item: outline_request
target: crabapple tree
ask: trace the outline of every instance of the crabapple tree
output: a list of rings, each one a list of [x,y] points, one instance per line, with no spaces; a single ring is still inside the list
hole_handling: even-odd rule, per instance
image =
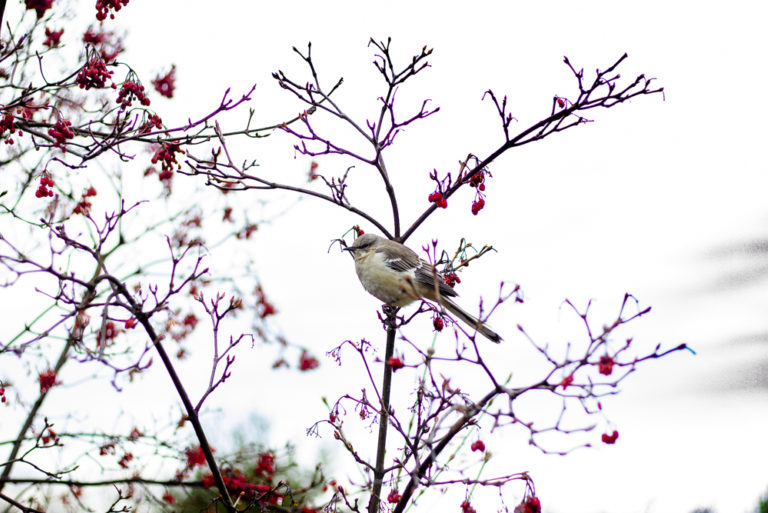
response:
[[[251,98],[253,88],[235,96],[228,90],[202,115],[191,107],[186,124],[166,126],[161,115],[172,104],[178,83],[174,64],[157,63],[165,68],[156,77],[141,77],[121,59],[127,43],[117,28],[120,9],[130,8],[128,0],[98,0],[95,9],[81,10],[60,0],[25,0],[21,17],[8,19],[0,31],[0,128],[3,183],[0,189],[0,280],[7,319],[0,333],[0,399],[3,411],[0,432],[0,498],[11,510],[38,511],[62,502],[67,509],[122,511],[144,505],[168,508],[208,498],[227,510],[279,503],[290,493],[292,508],[301,509],[324,482],[320,469],[300,477],[285,470],[293,467],[291,448],[267,448],[255,440],[231,452],[211,448],[202,419],[206,400],[223,386],[236,368],[237,353],[269,343],[279,348],[276,365],[306,372],[318,364],[309,349],[286,341],[268,322],[278,312],[248,263],[226,276],[213,276],[206,267],[206,258],[215,248],[232,253],[255,239],[260,219],[225,190],[198,189],[177,183],[182,159],[191,146],[203,146],[217,135],[215,122],[222,113],[240,110]],[[166,418],[153,421],[137,412],[117,412],[111,428],[99,420],[102,384],[123,395],[159,366],[171,393]],[[210,361],[204,386],[189,390],[194,377],[180,371],[182,363],[195,357]],[[275,129],[246,127],[235,134],[252,138]],[[79,34],[70,19],[91,18],[91,25]]]
[[[560,350],[539,342],[518,324],[519,335],[544,362],[540,376],[523,381],[512,379],[512,368],[499,367],[487,354],[475,331],[455,322],[440,308],[423,300],[414,313],[384,305],[378,315],[386,337],[381,343],[369,338],[344,341],[329,353],[341,365],[349,365],[347,355],[354,355],[369,379],[358,394],[349,393],[328,404],[329,416],[312,427],[310,434],[333,436],[366,478],[351,488],[338,486],[333,499],[352,511],[376,513],[384,509],[400,513],[431,490],[464,487],[464,499],[456,508],[471,513],[473,492],[480,486],[517,493],[514,511],[529,513],[542,511],[530,473],[511,470],[487,477],[483,472],[491,442],[481,438],[482,431],[523,430],[530,444],[547,453],[563,454],[595,443],[616,444],[619,434],[616,428],[594,437],[599,424],[591,419],[603,415],[601,398],[618,393],[623,380],[645,362],[685,349],[685,345],[636,351],[631,336],[624,335],[625,325],[651,311],[627,292],[610,319],[595,321],[590,304],[581,306],[565,301],[583,329],[579,340]],[[376,110],[359,120],[344,108],[343,79],[327,81],[314,63],[311,44],[295,53],[306,66],[306,78],[295,78],[279,70],[272,77],[300,103],[298,122],[278,127],[295,141],[295,153],[312,158],[308,185],[276,181],[256,167],[236,164],[243,158],[231,154],[223,137],[219,140],[222,150],[211,158],[188,154],[186,173],[203,177],[208,185],[246,192],[289,191],[317,199],[328,208],[343,209],[361,221],[335,242],[345,248],[350,240],[372,229],[397,242],[406,242],[432,217],[453,206],[475,217],[482,216],[494,173],[505,172],[500,157],[514,149],[590,122],[590,112],[617,107],[632,99],[663,94],[652,78],[642,75],[624,81],[617,71],[627,54],[589,76],[566,58],[564,63],[573,78],[573,91],[554,95],[542,117],[517,131],[507,98],[489,90],[484,95],[500,125],[501,143],[487,155],[463,153],[454,169],[427,171],[433,189],[424,191],[423,211],[412,219],[404,219],[388,160],[406,128],[436,115],[440,110],[425,99],[410,112],[396,104],[397,93],[428,69],[432,50],[425,46],[404,64],[393,58],[391,41],[370,40],[375,67],[381,81]],[[434,277],[453,287],[460,282],[460,271],[494,249],[460,238],[449,247],[434,239],[422,248],[422,257],[433,270]],[[520,286],[500,283],[496,297],[479,303],[478,316],[484,323],[500,310],[510,310],[524,301]],[[373,199],[351,194],[350,177],[354,174],[377,180],[391,215],[376,217],[370,209]],[[556,401],[553,420],[538,420],[517,405],[542,396]],[[349,429],[359,418],[377,432],[369,452]],[[335,163],[340,156],[351,164],[335,175],[320,172],[324,158]],[[413,387],[407,398],[392,396],[395,373]],[[473,476],[456,462],[469,451],[480,470]],[[453,196],[466,187],[473,193],[469,205],[454,205]],[[424,316],[431,317],[432,335],[416,329],[413,321]],[[553,447],[551,436],[580,440],[568,449]],[[330,119],[351,129],[352,136],[343,139],[326,121]],[[453,344],[435,342],[448,337]]]
[[[594,319],[590,306],[566,302],[582,329],[563,350],[542,344],[519,324],[517,336],[541,360],[541,374],[522,381],[490,357],[472,329],[458,324],[437,305],[422,301],[413,312],[384,305],[378,314],[382,330],[365,338],[344,340],[326,350],[339,365],[360,367],[367,380],[349,388],[358,390],[327,401],[328,416],[307,429],[311,435],[331,437],[363,478],[347,482],[325,479],[321,467],[299,472],[290,451],[250,444],[229,453],[210,445],[204,420],[206,399],[226,388],[240,351],[265,351],[267,342],[281,349],[274,366],[307,373],[320,365],[311,348],[289,342],[268,322],[279,310],[248,263],[210,272],[206,262],[218,253],[230,254],[258,236],[259,219],[253,219],[252,200],[277,190],[317,200],[315,209],[342,209],[359,221],[334,241],[343,247],[369,229],[402,243],[415,237],[426,221],[456,207],[475,220],[483,218],[494,174],[505,173],[502,156],[521,146],[590,122],[592,112],[619,106],[631,99],[663,94],[650,77],[623,80],[617,71],[627,55],[590,75],[565,58],[574,89],[554,96],[540,118],[517,128],[506,97],[488,89],[484,97],[500,127],[500,144],[487,155],[464,150],[453,169],[425,171],[429,184],[420,213],[409,220],[398,202],[399,193],[387,164],[406,128],[438,115],[440,109],[424,99],[413,111],[403,113],[396,95],[427,71],[432,50],[425,46],[404,64],[393,57],[391,41],[369,41],[381,86],[374,111],[359,119],[347,112],[342,79],[327,82],[313,60],[311,46],[295,52],[307,71],[303,79],[276,70],[272,77],[299,105],[292,114],[252,126],[253,111],[239,130],[223,131],[218,121],[224,113],[243,111],[256,91],[224,92],[214,107],[176,126],[165,125],[162,114],[182,83],[172,62],[149,80],[121,60],[127,41],[117,30],[121,9],[130,9],[129,0],[98,0],[90,28],[72,35],[60,0],[24,0],[24,13],[0,31],[0,130],[4,182],[0,192],[0,262],[3,302],[13,314],[0,333],[0,398],[3,410],[0,497],[12,510],[41,511],[59,500],[69,509],[120,511],[138,508],[243,511],[318,511],[323,508],[373,513],[389,510],[400,513],[420,499],[449,488],[462,492],[455,509],[472,513],[477,489],[499,490],[500,507],[524,513],[541,512],[532,474],[509,467],[499,474],[486,470],[497,433],[522,432],[541,451],[565,454],[575,447],[617,443],[619,429],[592,419],[604,417],[601,398],[618,393],[625,379],[647,362],[686,348],[682,345],[637,350],[625,326],[651,310],[626,293],[611,319]],[[83,400],[88,390],[106,382],[117,393],[126,393],[155,368],[161,368],[178,414],[152,426],[118,422],[115,429],[95,428],[89,419],[100,414],[97,399]],[[293,141],[295,155],[308,160],[308,174],[297,181],[277,181],[248,155],[237,155],[232,140],[270,134]],[[466,267],[493,251],[493,246],[458,237],[452,242],[433,240],[420,249],[436,279],[456,288]],[[476,312],[483,322],[524,302],[521,287],[500,282],[496,296],[480,303]],[[350,195],[351,175],[378,182],[389,213],[378,217],[369,210],[369,198]],[[181,362],[201,355],[209,362],[203,390],[192,393]],[[541,420],[521,406],[532,396],[553,400],[554,415]],[[409,384],[410,394],[396,394],[394,381]],[[344,125],[349,136],[330,128],[325,119]],[[472,192],[468,205],[458,202],[460,189]],[[552,438],[575,441],[563,450]],[[427,318],[432,330],[422,330],[417,320]],[[341,158],[349,164],[341,171],[332,171]]]

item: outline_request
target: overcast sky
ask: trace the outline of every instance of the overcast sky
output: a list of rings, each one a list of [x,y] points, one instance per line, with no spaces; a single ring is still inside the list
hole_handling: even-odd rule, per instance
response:
[[[646,2],[298,2],[282,3],[226,2],[212,9],[209,2],[134,2],[120,16],[130,30],[131,55],[151,72],[171,62],[178,66],[180,103],[202,113],[227,86],[239,90],[258,82],[255,105],[266,123],[300,108],[269,79],[276,68],[306,80],[292,47],[311,42],[319,71],[329,85],[342,75],[346,81],[338,100],[364,118],[380,93],[367,39],[392,37],[395,53],[405,59],[427,45],[434,48],[432,67],[419,78],[410,99],[430,98],[441,113],[402,135],[389,160],[406,217],[420,213],[430,187],[425,178],[431,168],[450,169],[470,151],[481,156],[496,148],[502,136],[490,105],[480,100],[486,88],[507,96],[521,128],[548,113],[552,95],[572,96],[575,83],[561,60],[565,55],[588,71],[609,65],[625,51],[630,55],[621,72],[629,78],[643,71],[665,87],[665,97],[646,97],[609,111],[595,113],[595,123],[513,152],[493,164],[486,210],[474,219],[459,205],[424,226],[408,243],[417,249],[435,235],[448,242],[466,235],[499,248],[483,267],[467,272],[460,291],[467,304],[494,293],[498,280],[521,283],[530,301],[523,318],[495,318],[494,327],[502,333],[512,333],[517,323],[554,342],[566,315],[558,306],[565,297],[581,303],[591,298],[607,309],[617,306],[623,292],[630,291],[655,310],[634,332],[649,344],[689,342],[699,355],[681,354],[650,364],[626,384],[626,394],[613,402],[610,416],[622,434],[619,444],[561,458],[541,456],[522,448],[512,451],[511,470],[531,469],[548,510],[575,512],[681,512],[708,506],[724,513],[746,511],[768,487],[764,463],[768,454],[768,348],[766,250],[768,212],[764,120],[768,110],[764,94],[768,76],[764,62],[764,2]],[[278,319],[286,333],[322,354],[352,333],[376,335],[375,300],[363,293],[347,257],[325,251],[329,242],[356,220],[306,200],[276,226],[261,233],[263,247],[284,249],[275,255],[259,251],[253,256],[277,305],[296,305],[296,290],[339,291],[331,304],[309,293],[299,302],[301,321]],[[303,427],[325,414],[314,393],[340,394],[347,384],[330,385],[342,370],[327,360],[319,373],[286,383],[288,412],[259,411],[270,418],[274,432],[303,438]],[[265,168],[306,167],[306,160],[285,161],[290,139],[268,145],[243,144],[243,157],[258,157]],[[308,403],[300,415],[291,396]],[[177,43],[157,45],[157,34]],[[300,255],[287,266],[287,255]]]
[[[649,345],[689,343],[698,354],[681,353],[642,368],[626,385],[625,394],[611,401],[609,416],[621,433],[620,443],[563,457],[544,456],[524,447],[511,449],[510,471],[531,470],[547,512],[685,513],[706,506],[722,512],[747,512],[768,488],[768,321],[768,210],[764,120],[768,112],[764,2],[593,2],[257,2],[133,1],[117,16],[128,31],[126,60],[146,79],[173,63],[177,65],[177,96],[164,119],[168,124],[210,111],[228,86],[237,94],[256,82],[256,118],[266,126],[301,108],[269,78],[279,68],[302,81],[308,79],[291,48],[311,41],[318,69],[328,85],[341,76],[346,80],[337,100],[364,119],[380,93],[367,39],[392,37],[396,55],[404,60],[426,45],[434,49],[431,65],[405,99],[430,98],[440,113],[401,135],[388,163],[408,222],[425,207],[430,169],[450,169],[469,152],[484,156],[503,141],[491,104],[480,101],[486,88],[507,96],[520,129],[547,115],[553,95],[573,96],[575,85],[562,57],[587,70],[608,66],[627,51],[622,74],[630,78],[641,72],[657,78],[665,93],[594,114],[594,122],[507,154],[493,165],[486,208],[476,219],[468,214],[468,196],[424,225],[408,242],[415,250],[435,236],[450,246],[462,236],[493,244],[499,251],[463,278],[460,293],[468,306],[494,295],[499,281],[521,283],[529,302],[524,309],[492,322],[499,333],[513,333],[518,322],[551,343],[562,342],[563,298],[582,304],[591,298],[608,312],[627,290],[654,309],[652,315],[631,330]],[[290,338],[309,346],[319,356],[350,336],[379,337],[376,300],[364,294],[347,256],[326,251],[331,240],[362,221],[310,201],[301,201],[274,225],[262,228],[252,259],[282,316],[275,320]],[[326,414],[319,397],[345,394],[347,370],[326,359],[319,371],[305,375],[269,374],[261,378],[242,369],[260,364],[259,355],[244,353],[229,385],[256,391],[277,386],[286,396],[270,405],[253,400],[255,412],[269,419],[273,441],[291,438],[312,451],[328,441],[305,440],[304,429]],[[268,144],[249,141],[233,146],[242,159],[257,158],[265,170],[306,170],[309,160],[294,157],[291,140],[278,136]],[[246,421],[251,412],[225,394],[217,394],[211,403],[226,409],[233,425]],[[386,220],[385,204],[370,206]]]

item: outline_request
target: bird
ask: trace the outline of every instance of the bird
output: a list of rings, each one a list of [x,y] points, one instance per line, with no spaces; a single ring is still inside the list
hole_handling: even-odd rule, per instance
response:
[[[357,237],[351,246],[342,249],[351,253],[354,259],[356,272],[361,283],[367,292],[393,308],[405,306],[416,300],[426,299],[439,304],[460,320],[493,342],[498,343],[502,340],[501,336],[477,318],[464,310],[451,299],[459,294],[435,273],[432,265],[422,259],[412,250],[401,243],[372,234],[367,233]]]

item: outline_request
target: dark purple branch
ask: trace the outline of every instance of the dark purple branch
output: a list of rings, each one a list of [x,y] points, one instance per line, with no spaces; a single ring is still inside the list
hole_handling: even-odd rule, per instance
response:
[[[582,82],[583,71],[576,72],[567,59],[565,61],[577,79],[580,94],[569,106],[564,104],[562,110],[558,111],[526,128],[510,139],[506,131],[508,115],[503,107],[500,110],[495,96],[491,95],[505,130],[505,143],[471,169],[455,180],[442,196],[447,199],[476,174],[481,172],[500,156],[510,149],[543,139],[547,136],[590,121],[578,113],[600,107],[609,108],[641,95],[663,93],[663,88],[652,89],[651,85],[654,79],[640,75],[628,85],[621,89],[617,89],[618,74],[612,75],[613,71],[628,55],[624,54],[605,71],[599,71],[591,86],[585,89]],[[438,207],[433,203],[415,220],[399,239],[402,242],[408,239],[415,231]],[[591,96],[599,91],[600,95],[595,98]]]

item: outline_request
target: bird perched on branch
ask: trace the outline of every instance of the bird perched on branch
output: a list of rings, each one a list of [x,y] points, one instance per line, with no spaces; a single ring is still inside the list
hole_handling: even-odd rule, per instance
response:
[[[356,271],[364,288],[371,294],[388,305],[395,307],[401,307],[419,299],[426,299],[441,305],[460,320],[493,342],[498,343],[502,340],[498,334],[478,319],[464,310],[450,299],[458,294],[437,274],[429,263],[419,258],[416,253],[404,245],[373,234],[364,234],[356,239],[352,245],[343,249],[353,254]]]

